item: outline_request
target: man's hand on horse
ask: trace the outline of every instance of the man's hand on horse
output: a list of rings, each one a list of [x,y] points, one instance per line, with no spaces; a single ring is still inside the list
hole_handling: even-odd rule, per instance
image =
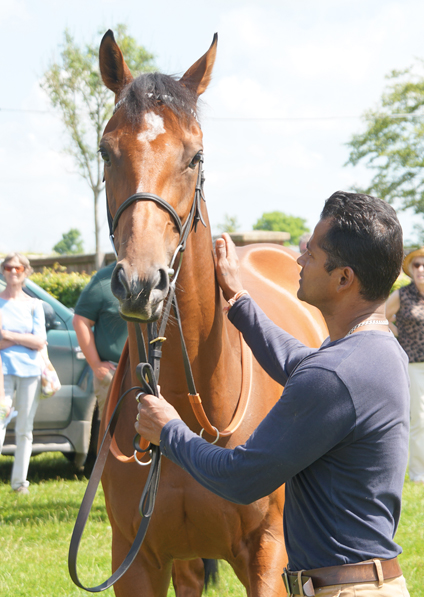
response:
[[[170,421],[174,419],[181,419],[178,413],[171,404],[166,401],[160,394],[159,398],[152,395],[142,393],[137,396],[139,402],[137,420],[135,424],[136,432],[142,437],[154,444],[159,445],[162,428]]]
[[[222,238],[217,239],[215,243],[215,263],[217,280],[223,292],[224,298],[228,300],[235,296],[239,292],[243,290],[243,286],[240,279],[239,272],[239,261],[236,253],[236,249],[235,245],[230,237],[227,233],[223,233]]]

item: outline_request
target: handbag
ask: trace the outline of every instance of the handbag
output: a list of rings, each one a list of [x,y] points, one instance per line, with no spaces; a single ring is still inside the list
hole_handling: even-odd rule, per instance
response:
[[[41,399],[52,397],[61,387],[60,381],[56,371],[53,366],[48,356],[47,346],[45,346],[40,350],[41,364],[41,391],[40,395]]]

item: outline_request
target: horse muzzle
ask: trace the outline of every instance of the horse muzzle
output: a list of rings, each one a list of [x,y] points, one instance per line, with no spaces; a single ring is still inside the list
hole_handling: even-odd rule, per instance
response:
[[[168,270],[164,268],[151,268],[150,272],[141,276],[134,270],[129,273],[122,263],[117,264],[112,275],[111,282],[111,288],[113,293],[119,301],[120,305],[120,313],[123,318],[130,321],[139,321],[147,323],[155,321],[160,317],[164,301],[168,293],[169,287],[169,281]]]

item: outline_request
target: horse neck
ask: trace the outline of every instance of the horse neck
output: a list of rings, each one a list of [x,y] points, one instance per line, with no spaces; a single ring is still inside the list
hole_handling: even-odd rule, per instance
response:
[[[207,228],[199,224],[196,233],[193,229],[189,237],[177,286],[177,297],[183,332],[197,390],[201,397],[206,410],[214,421],[214,425],[223,427],[228,423],[239,397],[241,381],[240,350],[240,343],[237,330],[229,323],[223,309],[224,305],[221,292],[216,281],[214,261],[214,253],[208,220],[206,216]],[[179,334],[174,333],[167,348],[181,354]],[[181,366],[181,358],[177,355],[175,363],[184,379],[182,385],[186,388],[184,373]]]
[[[193,229],[188,239],[186,251],[184,252],[181,270],[177,284],[177,298],[187,344],[191,353],[197,353],[202,347],[208,338],[220,343],[225,326],[223,310],[221,304],[221,295],[216,281],[213,255],[214,251],[208,222],[206,227],[199,223],[196,233]]]
[[[223,310],[225,305],[216,281],[213,254],[213,248],[208,219],[206,215],[206,229],[200,222],[197,228],[197,232],[191,231],[183,257],[182,267],[177,282],[177,299],[184,339],[197,391],[200,395],[206,412],[212,424],[222,430],[231,420],[240,395],[241,385],[241,370],[240,343],[238,331],[228,322]],[[187,398],[188,389],[184,369],[179,328],[171,316],[165,332],[166,340],[163,345],[163,355],[161,361],[159,382],[164,397],[175,406],[184,420],[195,430],[197,424]],[[134,370],[139,361],[134,325],[129,324],[129,337],[130,365],[133,385],[138,385]],[[144,324],[142,329],[146,338],[146,332]]]

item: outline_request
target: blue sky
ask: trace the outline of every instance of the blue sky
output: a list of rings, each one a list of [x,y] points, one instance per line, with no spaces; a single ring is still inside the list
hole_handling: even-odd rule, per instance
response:
[[[242,230],[249,230],[264,211],[280,210],[306,219],[311,228],[315,225],[325,199],[337,189],[349,190],[354,183],[366,184],[372,175],[363,167],[343,167],[349,153],[344,144],[363,128],[360,117],[367,108],[375,107],[385,86],[385,75],[393,69],[408,67],[416,57],[424,57],[422,26],[424,19],[424,3],[417,0],[324,0],[198,1],[93,0],[66,2],[56,0],[0,0],[0,44],[3,71],[0,92],[0,197],[3,223],[0,238],[0,252],[17,251],[47,252],[72,226],[81,230],[86,251],[94,249],[94,241],[91,191],[75,170],[72,160],[63,152],[65,137],[63,126],[38,85],[51,60],[57,58],[65,27],[69,29],[78,42],[101,40],[99,33],[123,21],[137,41],[155,54],[159,71],[180,75],[208,49],[215,31],[219,33],[218,53],[213,82],[204,96],[202,123],[204,134],[207,205],[214,232],[226,214],[238,217]],[[406,238],[411,238],[413,224],[423,221],[418,215],[400,214]],[[102,249],[109,250],[105,210],[101,205]]]

